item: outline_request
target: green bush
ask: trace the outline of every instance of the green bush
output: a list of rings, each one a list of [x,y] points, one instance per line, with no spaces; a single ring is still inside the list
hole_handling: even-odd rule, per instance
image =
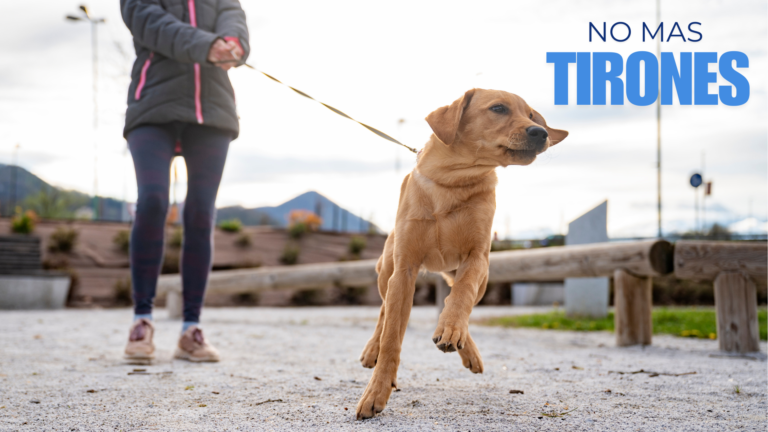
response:
[[[240,232],[242,228],[242,222],[238,219],[231,219],[223,221],[218,225],[221,230],[226,232],[235,233]]]
[[[349,253],[356,256],[359,256],[363,250],[367,247],[367,242],[365,237],[361,236],[353,236],[350,240],[348,247]]]
[[[49,242],[49,250],[53,252],[59,252],[68,253],[73,250],[78,238],[78,232],[72,228],[60,226],[51,234]]]
[[[11,232],[18,234],[30,234],[34,231],[37,218],[36,214],[32,210],[28,210],[22,214],[20,207],[17,207],[15,216],[11,219]]]
[[[292,265],[297,264],[300,253],[300,249],[296,244],[288,243],[284,249],[282,254],[280,258],[280,262],[286,265]]]
[[[122,253],[128,254],[130,249],[130,231],[126,230],[121,230],[116,233],[113,239],[113,243]]]
[[[290,226],[288,231],[289,235],[293,239],[297,239],[301,238],[304,234],[308,232],[308,227],[305,223],[301,222],[297,222]]]
[[[171,234],[168,240],[168,247],[176,249],[180,249],[183,243],[183,228],[177,227]]]
[[[239,247],[244,248],[250,247],[252,243],[251,241],[251,237],[246,233],[241,233],[235,241],[235,245]]]

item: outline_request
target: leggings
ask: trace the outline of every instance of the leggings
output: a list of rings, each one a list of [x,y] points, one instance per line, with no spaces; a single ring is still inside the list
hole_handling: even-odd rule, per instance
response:
[[[215,202],[232,134],[221,129],[189,123],[174,122],[165,124],[139,126],[128,133],[127,139],[134,163],[138,187],[138,196],[135,219],[130,240],[130,258],[134,305],[136,315],[151,314],[163,257],[166,217],[169,206],[170,165],[178,149],[185,160],[188,173],[188,188],[183,211],[183,243],[180,264],[184,305],[183,314],[185,322],[198,323],[212,260],[212,237],[215,215]]]

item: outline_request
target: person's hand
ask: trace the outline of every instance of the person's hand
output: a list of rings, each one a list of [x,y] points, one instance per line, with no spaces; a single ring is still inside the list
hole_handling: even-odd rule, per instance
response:
[[[217,39],[210,48],[208,55],[208,61],[226,71],[237,64],[244,54],[243,51],[238,44],[233,41],[227,42],[221,39]]]

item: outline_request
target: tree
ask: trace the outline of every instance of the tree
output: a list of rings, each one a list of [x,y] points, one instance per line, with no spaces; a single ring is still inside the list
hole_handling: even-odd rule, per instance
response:
[[[72,218],[74,214],[72,208],[83,204],[81,198],[76,194],[53,187],[44,187],[36,194],[30,196],[25,199],[23,205],[27,209],[32,209],[40,218],[51,219]]]

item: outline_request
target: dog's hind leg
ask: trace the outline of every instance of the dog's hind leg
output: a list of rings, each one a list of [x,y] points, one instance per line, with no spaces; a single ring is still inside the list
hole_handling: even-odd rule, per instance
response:
[[[378,320],[373,334],[367,343],[360,356],[360,361],[363,367],[368,368],[372,368],[376,365],[379,353],[381,334],[384,326],[386,298],[387,288],[389,280],[394,270],[393,257],[393,246],[394,232],[387,239],[383,253],[377,264],[378,284],[380,295],[382,299],[382,303]]]
[[[463,366],[469,369],[473,373],[483,373],[484,369],[482,358],[479,352],[479,350],[471,336],[468,333],[466,341],[463,349],[459,349],[458,352],[461,358]]]
[[[384,323],[381,334],[379,356],[371,378],[362,396],[357,405],[356,412],[357,419],[363,419],[370,418],[383,410],[394,388],[396,388],[397,371],[399,364],[403,338],[406,330],[412,306],[416,279],[421,262],[404,262],[399,259],[395,264],[395,271],[390,279],[385,304]]]
[[[360,361],[363,367],[368,368],[372,368],[376,366],[380,348],[380,340],[385,318],[385,304],[382,304],[377,324],[372,336],[366,344],[360,356]]]

